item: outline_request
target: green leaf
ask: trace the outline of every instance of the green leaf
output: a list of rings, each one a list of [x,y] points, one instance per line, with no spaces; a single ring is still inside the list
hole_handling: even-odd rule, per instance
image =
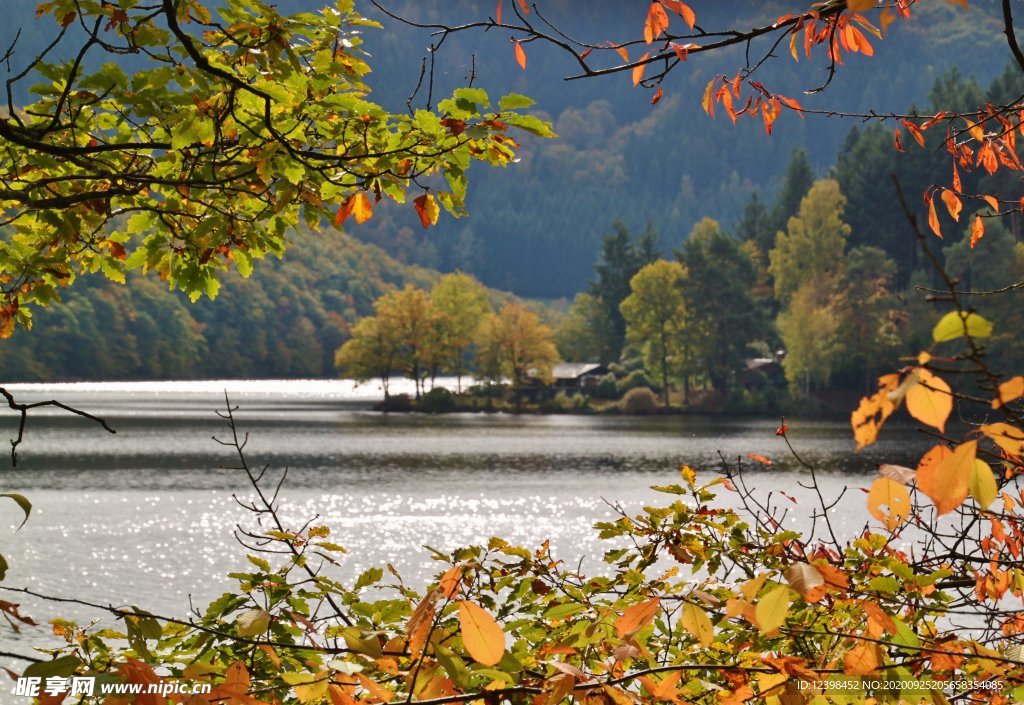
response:
[[[24,513],[24,519],[18,527],[19,530],[27,521],[32,510],[32,506],[29,500],[21,494],[11,493],[2,493],[0,497],[8,497],[17,503]]]
[[[249,638],[258,636],[266,632],[269,626],[271,618],[270,613],[263,609],[257,608],[242,613],[236,619],[237,632],[239,636]]]
[[[360,575],[357,580],[354,587],[356,591],[374,584],[381,580],[383,576],[383,570],[375,567],[367,570]]]
[[[528,108],[534,105],[535,101],[528,97],[520,94],[510,93],[499,99],[499,109],[503,111]]]
[[[50,661],[40,662],[31,664],[23,673],[23,677],[38,677],[44,679],[48,677],[70,677],[82,662],[76,656],[70,655],[66,655]]]
[[[956,311],[950,311],[936,325],[933,330],[933,340],[938,343],[956,339],[966,334],[972,338],[985,338],[991,335],[993,325],[990,321],[975,313],[970,313],[963,317]]]

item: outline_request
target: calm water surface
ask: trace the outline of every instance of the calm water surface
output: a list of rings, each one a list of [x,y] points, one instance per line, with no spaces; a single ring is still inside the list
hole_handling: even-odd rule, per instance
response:
[[[339,571],[343,576],[389,562],[412,580],[433,572],[424,544],[447,550],[496,535],[533,548],[549,537],[557,555],[573,563],[584,557],[594,567],[606,547],[593,536],[592,523],[614,515],[606,499],[632,512],[661,499],[649,486],[674,482],[683,463],[711,478],[718,471],[719,453],[731,459],[753,452],[774,459],[776,466],[751,468],[750,483],[764,493],[781,490],[806,503],[810,499],[797,483],[806,477],[774,434],[777,418],[527,416],[460,414],[439,416],[380,414],[369,410],[378,390],[341,381],[230,382],[9,385],[20,401],[54,398],[104,417],[118,432],[111,436],[91,422],[47,409],[31,415],[16,469],[0,464],[1,491],[26,493],[35,508],[25,528],[12,532],[22,518],[12,502],[0,503],[1,546],[12,567],[4,584],[105,603],[131,604],[163,614],[184,614],[190,599],[198,606],[232,586],[224,574],[246,563],[232,533],[237,524],[252,526],[250,518],[231,497],[252,494],[243,474],[221,468],[235,459],[211,438],[228,430],[215,411],[224,408],[224,390],[229,392],[241,430],[250,434],[248,453],[251,465],[290,469],[282,494],[282,515],[296,526],[316,515],[351,552]],[[882,442],[856,456],[848,426],[839,421],[791,420],[791,439],[804,458],[821,469],[826,492],[867,485],[878,462],[911,463],[926,445],[909,427],[889,427]],[[863,526],[866,517],[860,492],[836,509],[836,521],[851,532]],[[20,600],[41,621],[59,613],[87,619],[91,613]],[[17,419],[6,415],[0,433],[14,434]],[[797,505],[788,520],[796,524],[808,513]]]

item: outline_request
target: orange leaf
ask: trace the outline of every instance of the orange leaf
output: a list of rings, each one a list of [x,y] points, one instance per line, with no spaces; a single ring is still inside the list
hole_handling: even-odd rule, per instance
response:
[[[945,514],[962,504],[968,495],[970,478],[974,468],[978,441],[973,440],[964,443],[951,453],[946,450],[945,457],[937,462],[924,463],[935,450],[935,447],[923,458],[917,472],[917,487],[932,500],[939,514]]]
[[[953,176],[952,183],[955,190],[959,192],[963,192],[962,181],[954,160],[953,167]]]
[[[880,477],[875,480],[870,489],[868,497],[868,511],[889,530],[894,531],[909,514],[911,503],[909,493],[903,485],[886,477]],[[883,509],[883,504],[887,509]]]
[[[994,196],[988,195],[982,195],[982,197],[994,212],[998,213],[1000,209],[998,200]]]
[[[921,147],[925,147],[925,139],[922,130],[916,125],[908,120],[901,120],[901,122]]]
[[[980,215],[976,214],[972,223],[971,232],[970,247],[973,249],[978,241],[984,236],[984,222]]]
[[[632,69],[632,81],[634,86],[638,85],[642,79],[643,74],[647,64],[641,63]],[[640,57],[639,61],[642,62],[648,58],[649,52]]]
[[[610,47],[617,52],[624,62],[628,62],[629,58],[627,49],[623,46],[614,44]]]
[[[429,593],[421,602],[414,611],[409,620],[406,627],[406,632],[409,638],[409,648],[412,658],[416,658],[421,652],[426,642],[436,612],[435,607],[438,595],[436,590]]]
[[[503,0],[497,0],[497,5],[495,15],[496,23],[501,24],[502,22],[502,6]]]
[[[955,193],[948,189],[942,189],[941,197],[950,215],[955,221],[959,221],[959,216],[962,209],[962,203],[960,199]]]
[[[749,453],[745,456],[765,465],[769,466],[774,465],[773,461],[761,455]]]
[[[877,645],[870,642],[861,642],[843,656],[844,672],[848,675],[871,675],[878,669],[880,662]]]
[[[896,127],[894,135],[894,145],[896,149],[900,152],[906,152],[902,145],[900,137],[901,133],[898,127],[897,129]]]
[[[664,89],[660,87],[658,89],[650,101],[650,105],[655,105],[660,101],[664,94]]]
[[[440,210],[436,200],[431,194],[423,194],[414,200],[414,206],[423,227],[428,228],[437,222]]]
[[[349,196],[339,209],[334,219],[333,223],[335,227],[340,227],[347,218],[351,215],[354,205],[354,196]]]
[[[522,12],[525,14],[529,14],[530,10],[527,0],[518,0],[518,3]]]
[[[522,47],[521,42],[515,40],[514,47],[515,56],[517,63],[525,71],[527,63],[527,58],[524,50]]]
[[[505,652],[505,635],[501,628],[486,610],[472,602],[461,600],[459,604],[459,623],[463,641],[470,656],[479,663],[486,666],[494,666],[500,661]]]
[[[664,8],[661,3],[655,0],[649,7],[644,27],[644,38],[646,43],[650,44],[669,27],[669,18]]]
[[[928,220],[929,226],[936,235],[941,239],[942,237],[941,231],[933,199],[930,193],[927,197],[928,213]]]
[[[683,18],[683,19],[692,30],[695,24],[695,16],[693,10],[686,4],[678,0],[661,0],[662,4]]]
[[[463,567],[457,564],[445,572],[440,579],[439,586],[442,595],[448,599],[452,599],[458,594],[463,574]]]
[[[937,428],[940,432],[944,432],[945,423],[953,407],[952,393],[948,384],[940,378],[923,369],[918,369],[919,381],[907,389],[905,398],[908,412],[915,418],[921,422]]]
[[[360,224],[364,223],[372,217],[373,206],[365,192],[358,192],[353,198],[352,212],[355,218],[356,222]]]
[[[999,385],[997,398],[992,403],[992,408],[995,409],[1000,407],[1023,396],[1024,396],[1024,377],[1017,376]]]
[[[616,630],[620,638],[633,634],[652,622],[660,607],[660,598],[656,597],[632,606],[626,609],[616,622]]]

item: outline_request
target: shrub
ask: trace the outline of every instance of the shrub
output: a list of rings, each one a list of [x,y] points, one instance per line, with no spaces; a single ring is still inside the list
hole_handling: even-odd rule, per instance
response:
[[[659,404],[656,396],[651,389],[644,387],[632,389],[623,397],[620,403],[620,408],[623,413],[635,415],[640,415],[657,413],[659,408]]]
[[[448,413],[458,410],[458,405],[457,398],[450,390],[440,387],[435,387],[423,395],[416,405],[417,410],[428,413]]]
[[[588,394],[594,398],[601,399],[619,399],[620,393],[616,378],[614,373],[608,373],[600,378],[596,384],[588,389]]]

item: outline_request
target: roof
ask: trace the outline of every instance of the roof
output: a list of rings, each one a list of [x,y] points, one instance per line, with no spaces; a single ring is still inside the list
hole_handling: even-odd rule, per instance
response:
[[[577,379],[588,374],[599,373],[603,373],[604,367],[598,363],[574,362],[566,362],[555,365],[552,370],[552,376],[557,380]]]

